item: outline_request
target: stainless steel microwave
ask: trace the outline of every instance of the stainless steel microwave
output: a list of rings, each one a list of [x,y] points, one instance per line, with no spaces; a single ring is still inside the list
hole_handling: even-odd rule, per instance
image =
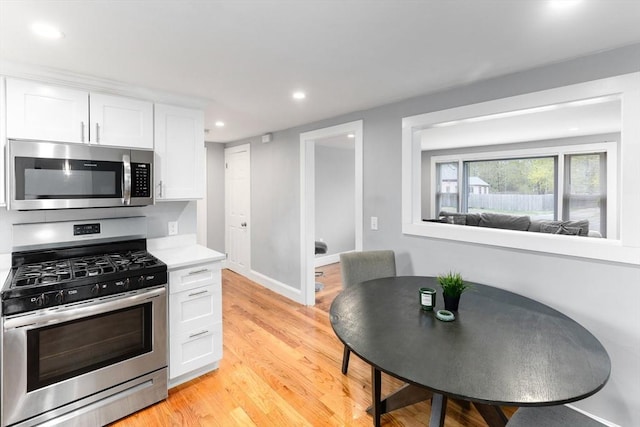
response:
[[[153,190],[153,151],[70,143],[61,143],[42,141],[8,140],[9,195],[9,208],[15,210],[61,209],[150,205],[154,203]]]

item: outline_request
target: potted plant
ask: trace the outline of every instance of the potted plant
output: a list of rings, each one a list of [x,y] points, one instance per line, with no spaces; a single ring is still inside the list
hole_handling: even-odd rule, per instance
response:
[[[460,273],[449,272],[449,273],[442,275],[438,275],[437,278],[438,282],[442,288],[443,292],[443,297],[445,304],[445,310],[457,311],[461,294],[465,291],[470,288],[469,284],[465,283]]]

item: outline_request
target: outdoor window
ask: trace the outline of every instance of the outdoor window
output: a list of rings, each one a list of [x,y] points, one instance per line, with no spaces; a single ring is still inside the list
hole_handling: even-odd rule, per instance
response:
[[[556,219],[556,213],[554,208],[556,159],[552,157],[531,158],[465,162],[466,212],[481,212],[504,213],[519,215],[528,215],[533,219]]]
[[[606,152],[607,143],[599,144],[600,152],[578,152],[581,146],[552,147],[536,150],[540,152],[546,151],[554,154],[538,154],[530,156],[519,156],[523,151],[511,153],[507,150],[497,154],[481,153],[433,156],[432,160],[435,173],[435,189],[434,212],[436,216],[443,212],[480,213],[492,213],[527,216],[532,220],[589,220],[589,231],[596,231],[605,238],[607,233],[606,224],[607,207],[606,164],[607,157]]]
[[[447,162],[445,163],[439,163],[437,169],[437,178],[439,185],[436,194],[436,201],[439,211],[458,212],[458,162]]]
[[[590,154],[570,155],[565,156],[565,181],[563,211],[563,219],[572,220],[588,219],[591,229],[595,229],[606,237],[606,219],[607,205],[606,182],[606,153],[594,153]]]

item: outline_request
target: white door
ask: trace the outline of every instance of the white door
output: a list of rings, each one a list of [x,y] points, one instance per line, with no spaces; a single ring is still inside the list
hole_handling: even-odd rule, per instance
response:
[[[88,92],[80,90],[58,86],[52,86],[32,81],[13,79],[6,80],[7,126],[7,138],[32,139],[65,142],[82,143],[88,141],[89,111]]]
[[[95,93],[90,93],[90,142],[96,144],[148,149],[153,149],[153,106],[151,102],[117,96]]]
[[[227,258],[227,268],[246,276],[250,270],[250,145],[244,145],[225,149],[225,207],[226,227],[225,234]]]

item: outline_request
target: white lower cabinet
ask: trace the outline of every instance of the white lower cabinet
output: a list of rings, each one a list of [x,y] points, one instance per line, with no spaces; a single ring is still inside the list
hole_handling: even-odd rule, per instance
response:
[[[188,267],[169,270],[169,388],[217,368],[219,362],[222,356],[222,316],[221,293],[221,270],[219,262],[195,264]]]

